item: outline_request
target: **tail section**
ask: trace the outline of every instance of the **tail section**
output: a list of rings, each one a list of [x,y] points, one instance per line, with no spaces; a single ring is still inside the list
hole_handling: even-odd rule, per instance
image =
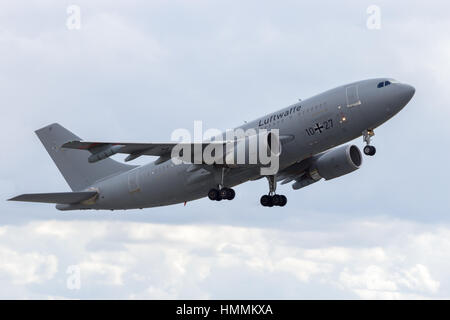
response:
[[[75,150],[60,148],[63,144],[70,141],[81,140],[80,138],[57,123],[54,123],[36,131],[36,133],[52,159],[73,191],[80,191],[90,186],[95,182],[103,178],[128,171],[136,166],[126,165],[110,159],[106,159],[100,162],[94,163],[89,163],[88,158],[91,152],[80,150]]]

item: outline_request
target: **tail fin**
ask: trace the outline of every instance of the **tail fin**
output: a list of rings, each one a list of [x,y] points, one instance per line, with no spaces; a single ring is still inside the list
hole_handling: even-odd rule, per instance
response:
[[[88,158],[90,154],[88,151],[65,149],[60,148],[63,144],[67,142],[81,139],[57,123],[54,123],[35,131],[42,143],[67,182],[73,191],[79,191],[91,186],[94,182],[106,177],[127,171],[135,167],[117,162],[112,159],[106,159],[97,163],[89,163]]]

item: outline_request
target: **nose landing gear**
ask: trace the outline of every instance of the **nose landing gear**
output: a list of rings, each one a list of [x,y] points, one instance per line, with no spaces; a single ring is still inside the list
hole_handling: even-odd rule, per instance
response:
[[[267,195],[263,195],[260,200],[261,205],[267,207],[279,206],[282,207],[286,205],[287,203],[287,197],[283,195],[281,195],[275,194],[276,187],[276,183],[275,176],[271,175],[273,176],[267,176],[267,177],[269,184],[269,194]]]
[[[363,136],[363,140],[366,144],[366,145],[363,149],[364,154],[371,156],[375,155],[376,151],[376,149],[374,146],[370,145],[371,137],[375,135],[373,130],[369,129],[370,130],[364,130],[362,134]]]
[[[375,155],[376,151],[376,148],[375,147],[370,145],[366,145],[363,149],[363,152],[367,155],[371,156]]]

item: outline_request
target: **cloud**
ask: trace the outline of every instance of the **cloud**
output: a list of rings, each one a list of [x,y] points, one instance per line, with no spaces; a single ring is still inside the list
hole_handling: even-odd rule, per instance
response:
[[[428,232],[410,233],[401,220],[391,224],[389,235],[397,234],[397,238],[382,247],[369,245],[353,246],[334,245],[330,242],[314,246],[296,241],[295,237],[306,234],[313,243],[315,237],[308,230],[288,231],[266,228],[255,228],[209,225],[165,225],[148,223],[91,221],[45,221],[30,223],[26,225],[2,228],[0,235],[0,255],[3,261],[0,270],[0,284],[6,287],[13,285],[32,292],[34,297],[39,297],[94,298],[94,294],[109,298],[125,297],[136,298],[234,298],[225,288],[236,286],[242,275],[249,274],[257,282],[272,277],[281,281],[269,285],[265,290],[271,290],[285,298],[293,298],[306,294],[309,286],[320,284],[343,298],[355,295],[361,298],[425,298],[448,297],[450,289],[447,279],[449,269],[438,269],[440,262],[421,259],[428,246],[438,238],[427,238]],[[66,288],[66,270],[69,265],[77,265],[81,272],[81,290],[73,291]],[[358,232],[353,232],[345,226],[339,226],[336,232],[341,233],[349,240],[362,238]],[[353,221],[360,228],[382,230],[382,226],[373,221]],[[234,292],[239,298],[264,297],[265,293]],[[223,289],[216,287],[223,274],[227,274],[228,282]],[[449,233],[450,229],[439,227],[441,233]],[[292,287],[289,294],[279,288]],[[440,253],[446,256],[440,258],[448,259],[448,250]],[[415,242],[422,242],[425,246],[415,247]],[[336,296],[323,293],[323,297],[332,298]],[[104,239],[108,239],[108,245],[103,249]],[[9,249],[13,243],[15,251]],[[418,231],[421,225],[415,225]]]
[[[289,257],[278,262],[274,265],[273,270],[281,271],[290,273],[294,275],[298,280],[304,282],[309,282],[310,278],[317,274],[324,273],[330,273],[332,270],[332,265],[328,265],[323,263],[318,263],[314,261]]]
[[[53,255],[43,254],[36,252],[18,252],[1,246],[0,251],[0,258],[2,262],[0,265],[0,275],[15,285],[25,285],[42,283],[53,278],[58,270],[58,259]]]
[[[392,291],[397,291],[397,286],[395,282],[386,279],[385,271],[381,268],[375,265],[370,265],[360,274],[355,275],[346,270],[343,271],[340,276],[340,280],[346,287],[357,288],[367,288],[367,290],[372,290],[383,291],[387,290]]]
[[[401,279],[401,282],[406,286],[411,289],[416,289],[430,292],[435,293],[438,291],[440,284],[439,282],[434,280],[431,275],[427,267],[421,264],[417,264],[408,270],[404,271],[404,278]]]

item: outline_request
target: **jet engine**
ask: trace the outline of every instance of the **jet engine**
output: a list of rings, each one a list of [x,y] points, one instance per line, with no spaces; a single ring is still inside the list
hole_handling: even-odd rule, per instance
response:
[[[312,164],[310,171],[315,170],[319,176],[327,180],[333,179],[352,172],[360,168],[362,161],[362,154],[358,147],[354,145],[346,145],[321,154],[317,155]]]
[[[233,167],[239,165],[246,165],[250,164],[263,165],[267,164],[271,157],[281,155],[281,143],[292,140],[291,136],[284,136],[280,137],[276,132],[263,132],[256,134],[247,136],[231,143],[225,153],[225,162],[228,166]]]
[[[354,145],[346,145],[318,155],[310,159],[309,169],[306,170],[305,174],[292,185],[293,189],[299,189],[316,182],[323,178],[327,180],[333,179],[352,172],[360,168],[362,161],[362,154],[358,147]]]

